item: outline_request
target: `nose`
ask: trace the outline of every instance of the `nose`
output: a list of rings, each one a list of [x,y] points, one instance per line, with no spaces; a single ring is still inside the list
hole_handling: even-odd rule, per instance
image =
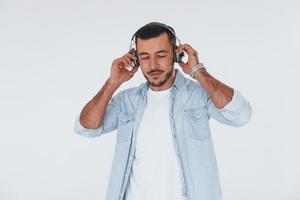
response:
[[[150,59],[150,64],[149,62],[150,66],[151,70],[152,70],[156,69],[158,65],[157,66],[157,62],[155,56],[151,56]]]

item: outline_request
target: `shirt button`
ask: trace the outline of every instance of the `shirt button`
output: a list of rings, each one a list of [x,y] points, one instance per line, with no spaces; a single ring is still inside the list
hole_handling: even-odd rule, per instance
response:
[[[187,196],[187,187],[184,187],[184,196]]]
[[[199,119],[200,117],[200,115],[196,115],[196,118]]]

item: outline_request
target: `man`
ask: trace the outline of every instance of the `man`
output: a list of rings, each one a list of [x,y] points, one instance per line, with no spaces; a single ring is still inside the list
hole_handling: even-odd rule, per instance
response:
[[[112,64],[110,76],[100,91],[86,104],[81,113],[76,119],[74,130],[81,135],[89,137],[99,136],[117,129],[117,141],[106,199],[111,200],[181,200],[185,199],[194,200],[221,200],[221,195],[217,167],[208,121],[212,117],[222,123],[233,126],[242,126],[251,118],[251,108],[248,102],[237,90],[230,87],[217,80],[207,72],[203,64],[199,62],[198,54],[196,50],[188,44],[180,44],[176,49],[176,36],[174,30],[169,26],[156,22],[152,22],[139,29],[135,34],[136,56],[130,52],[121,57],[114,60]],[[131,79],[140,67],[147,82],[135,87],[124,90],[113,96],[114,92],[125,82]],[[174,68],[174,62],[178,62],[184,73],[190,75],[194,80],[185,77],[179,70]],[[187,62],[179,61],[174,58],[184,52],[188,55]],[[135,67],[131,61],[138,61],[139,67]]]

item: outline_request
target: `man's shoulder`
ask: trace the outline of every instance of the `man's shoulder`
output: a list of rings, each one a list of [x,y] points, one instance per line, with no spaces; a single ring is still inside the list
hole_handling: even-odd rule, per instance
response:
[[[132,87],[127,88],[120,91],[119,94],[121,96],[134,96],[139,94],[145,85],[147,83],[141,83],[140,85]]]
[[[208,95],[206,91],[200,83],[196,80],[186,77],[185,77],[181,80],[184,80],[180,83],[183,84],[183,90],[181,90],[182,92],[182,96],[186,96],[183,98],[185,98],[190,101],[195,101],[199,100],[202,101],[206,101],[208,97]]]
[[[184,84],[189,88],[195,88],[199,86],[198,82],[189,78],[185,77],[184,78]]]
[[[183,83],[185,87],[184,87],[187,92],[194,92],[199,91],[197,92],[202,92],[203,88],[204,89],[197,81],[190,78],[184,77],[183,79]]]

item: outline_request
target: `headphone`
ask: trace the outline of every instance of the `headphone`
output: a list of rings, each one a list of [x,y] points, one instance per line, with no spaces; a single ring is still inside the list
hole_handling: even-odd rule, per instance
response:
[[[176,51],[176,50],[178,47],[176,44],[176,42],[177,40],[180,45],[181,43],[179,39],[176,35],[172,27],[169,26],[165,24],[157,22],[152,22],[145,25],[136,31],[132,37],[131,40],[129,48],[129,52],[134,55],[137,59],[132,61],[135,67],[141,66],[140,65],[140,63],[138,59],[138,53],[135,46],[134,50],[133,47],[135,44],[136,36],[139,31],[144,28],[148,26],[153,26],[153,25],[162,27],[163,28],[168,31],[174,36],[175,40],[174,48],[173,49],[173,53],[174,57],[173,58],[173,62],[182,62],[182,60],[184,56],[184,52],[183,52],[179,54]]]

